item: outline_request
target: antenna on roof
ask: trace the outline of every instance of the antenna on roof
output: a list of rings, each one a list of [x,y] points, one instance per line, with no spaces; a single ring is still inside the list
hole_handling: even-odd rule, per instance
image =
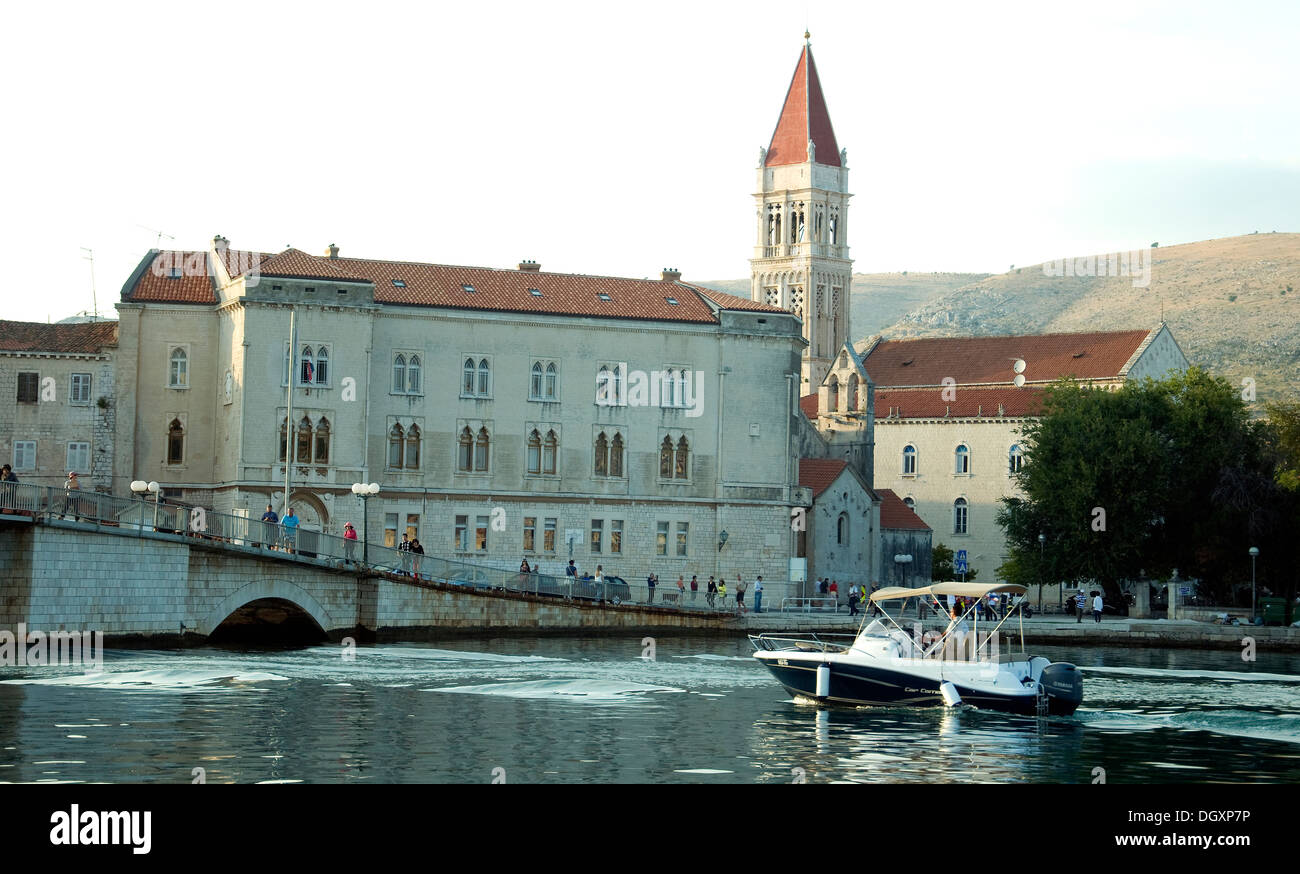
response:
[[[99,317],[97,307],[97,299],[95,283],[94,264],[93,250],[85,247],[80,247],[83,254],[82,259],[90,261],[90,269],[92,288],[92,317],[97,321]]]
[[[155,229],[139,224],[136,226],[156,234],[155,249],[161,249],[161,239],[166,238],[170,240],[175,240],[174,236],[167,234],[160,230]]]

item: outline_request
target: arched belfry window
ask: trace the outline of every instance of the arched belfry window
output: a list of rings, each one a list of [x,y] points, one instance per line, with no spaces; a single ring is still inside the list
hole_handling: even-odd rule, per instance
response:
[[[171,465],[178,465],[184,462],[184,443],[185,437],[184,428],[179,419],[173,419],[168,426],[167,463]]]
[[[840,412],[840,395],[838,378],[832,373],[828,382],[828,410],[831,412]]]

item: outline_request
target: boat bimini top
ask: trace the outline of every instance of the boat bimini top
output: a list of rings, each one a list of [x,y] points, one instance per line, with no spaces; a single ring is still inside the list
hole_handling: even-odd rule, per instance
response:
[[[921,588],[887,587],[871,593],[869,600],[873,602],[931,596],[945,596],[949,595],[966,598],[982,598],[991,593],[1003,593],[1024,594],[1028,591],[1025,586],[1013,584],[993,584],[951,581],[935,583]]]

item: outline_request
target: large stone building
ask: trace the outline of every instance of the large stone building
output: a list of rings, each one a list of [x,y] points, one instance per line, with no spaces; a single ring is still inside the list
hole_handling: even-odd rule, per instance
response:
[[[321,257],[292,249],[276,254],[236,252],[219,236],[207,252],[150,252],[125,284],[120,305],[119,371],[138,377],[121,400],[122,443],[134,477],[164,483],[168,496],[256,518],[269,502],[281,513],[287,453],[290,500],[305,527],[340,535],[344,522],[362,523],[363,506],[350,489],[357,482],[378,482],[383,491],[369,503],[367,536],[373,543],[394,544],[404,532],[420,539],[427,553],[517,568],[521,557],[558,573],[571,554],[582,568],[638,579],[652,570],[667,581],[679,573],[785,577],[793,547],[790,508],[805,504],[791,450],[802,347],[799,320],[786,310],[684,283],[674,271],[654,281],[551,273],[530,262],[508,270],[345,258],[334,245]]]
[[[1045,387],[1062,376],[1103,389],[1115,388],[1132,379],[1157,378],[1190,366],[1166,324],[1150,330],[1032,335],[884,340],[876,336],[856,346],[874,389],[874,484],[895,491],[934,531],[934,542],[967,551],[968,561],[984,581],[996,580],[996,570],[1008,557],[1005,537],[995,518],[1002,497],[1020,496],[1016,476],[1026,452],[1021,438],[1025,424],[1040,411]],[[829,403],[824,390],[819,404],[824,411]]]
[[[117,322],[107,321],[50,324],[0,321],[0,398],[7,398],[9,403],[0,403],[0,458],[10,464],[21,482],[60,487],[71,470],[79,473],[82,487],[107,492],[125,484],[116,449],[117,392],[116,381]]]

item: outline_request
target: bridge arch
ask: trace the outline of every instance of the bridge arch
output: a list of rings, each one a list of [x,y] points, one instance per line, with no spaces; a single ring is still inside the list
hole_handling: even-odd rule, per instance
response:
[[[243,607],[254,602],[286,602],[310,618],[321,631],[322,637],[331,630],[341,626],[323,605],[306,590],[294,583],[282,579],[268,578],[250,582],[224,598],[213,607],[195,631],[209,636],[224,622]]]

